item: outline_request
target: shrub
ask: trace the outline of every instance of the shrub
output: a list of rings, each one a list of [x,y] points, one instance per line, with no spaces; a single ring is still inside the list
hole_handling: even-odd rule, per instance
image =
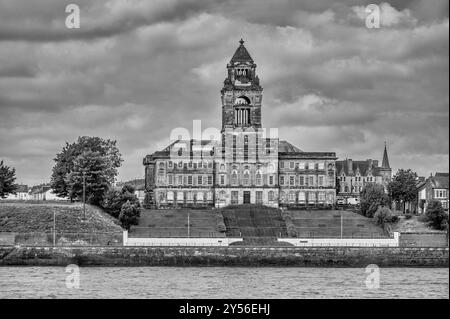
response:
[[[297,237],[297,230],[294,224],[289,224],[287,227],[287,232],[289,237]]]
[[[388,207],[380,206],[375,213],[373,218],[376,224],[381,226],[384,227],[388,224],[390,224],[394,223],[398,221],[398,217],[392,214],[391,210]]]
[[[292,217],[289,212],[282,212],[281,215],[286,225],[287,233],[289,237],[297,237],[297,230],[292,220]]]
[[[425,222],[432,228],[438,230],[447,230],[448,228],[448,220],[449,216],[448,215],[445,211],[440,201],[431,201],[428,205],[428,207],[424,217],[423,220]]]
[[[387,206],[389,202],[389,198],[387,194],[385,194],[384,189],[382,185],[370,183],[365,186],[362,191],[360,195],[360,204],[362,216],[363,215],[370,218],[374,217],[375,212],[377,211],[380,206]]]
[[[134,204],[129,201],[127,201],[127,202],[123,204],[119,215],[119,220],[122,224],[123,227],[128,230],[131,226],[132,225],[137,225],[140,215],[140,206],[138,206]]]
[[[223,215],[220,213],[216,213],[215,216],[216,226],[216,230],[219,232],[226,232],[226,230],[227,230],[224,222]]]
[[[134,193],[134,188],[130,185],[124,185],[120,191],[116,190],[109,190],[106,194],[102,204],[103,207],[107,213],[116,218],[118,218],[121,211],[123,205],[128,201],[133,205],[140,208],[139,200]]]
[[[407,220],[412,218],[412,214],[406,214],[405,216],[405,220],[406,218]]]

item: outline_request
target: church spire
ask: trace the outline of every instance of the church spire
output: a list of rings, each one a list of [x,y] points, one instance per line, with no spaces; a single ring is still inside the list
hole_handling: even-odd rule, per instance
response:
[[[382,165],[381,167],[384,168],[390,169],[390,166],[388,158],[386,142],[385,143],[383,158]]]

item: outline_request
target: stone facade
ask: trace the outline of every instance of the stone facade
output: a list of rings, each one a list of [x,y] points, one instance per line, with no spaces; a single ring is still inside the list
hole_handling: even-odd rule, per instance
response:
[[[354,161],[351,159],[347,159],[339,161],[336,161],[336,172],[338,180],[338,195],[348,198],[354,197],[359,199],[359,195],[363,188],[368,183],[376,183],[384,186],[386,193],[388,183],[391,181],[392,173],[389,163],[386,145],[385,146],[382,165],[380,167],[378,160],[369,159],[361,161]]]
[[[177,140],[163,150],[144,157],[147,199],[145,204],[155,207],[219,207],[242,204],[260,204],[273,207],[286,206],[292,207],[331,206],[335,201],[335,165],[336,155],[332,152],[305,152],[284,140],[279,139],[276,130],[267,130],[262,127],[262,89],[256,70],[256,65],[241,40],[238,48],[227,66],[227,76],[221,91],[222,111],[222,125],[220,133],[220,140]]]

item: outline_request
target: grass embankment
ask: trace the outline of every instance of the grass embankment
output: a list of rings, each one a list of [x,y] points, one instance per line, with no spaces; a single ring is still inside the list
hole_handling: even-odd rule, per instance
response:
[[[183,210],[179,209],[155,210],[142,209],[138,226],[132,226],[129,233],[130,237],[188,237],[188,218],[189,220],[189,237],[226,237],[222,229],[218,229],[218,218],[209,210],[199,210],[189,209]]]
[[[399,213],[398,218],[399,216],[399,221],[396,223],[392,224],[391,229],[392,231],[401,232],[425,232],[423,233],[432,232],[442,232],[440,231],[431,229],[433,228],[428,227],[426,223],[422,221],[422,216],[411,216],[411,218],[406,218],[405,215],[400,215]]]
[[[56,211],[56,228],[58,232],[71,233],[85,233],[100,232],[104,233],[119,232],[123,231],[115,219],[97,207],[86,205],[86,220],[83,222],[83,205],[79,203],[15,203],[0,203],[0,232],[51,232],[53,227],[53,212]]]

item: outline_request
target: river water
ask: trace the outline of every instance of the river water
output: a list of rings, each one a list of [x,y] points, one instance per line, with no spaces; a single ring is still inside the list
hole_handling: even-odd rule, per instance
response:
[[[365,268],[267,268],[215,267],[93,267],[79,268],[75,267],[70,268],[62,267],[0,267],[0,298],[222,298],[377,298],[449,298],[449,270],[445,268],[379,268],[379,272],[367,273]]]

